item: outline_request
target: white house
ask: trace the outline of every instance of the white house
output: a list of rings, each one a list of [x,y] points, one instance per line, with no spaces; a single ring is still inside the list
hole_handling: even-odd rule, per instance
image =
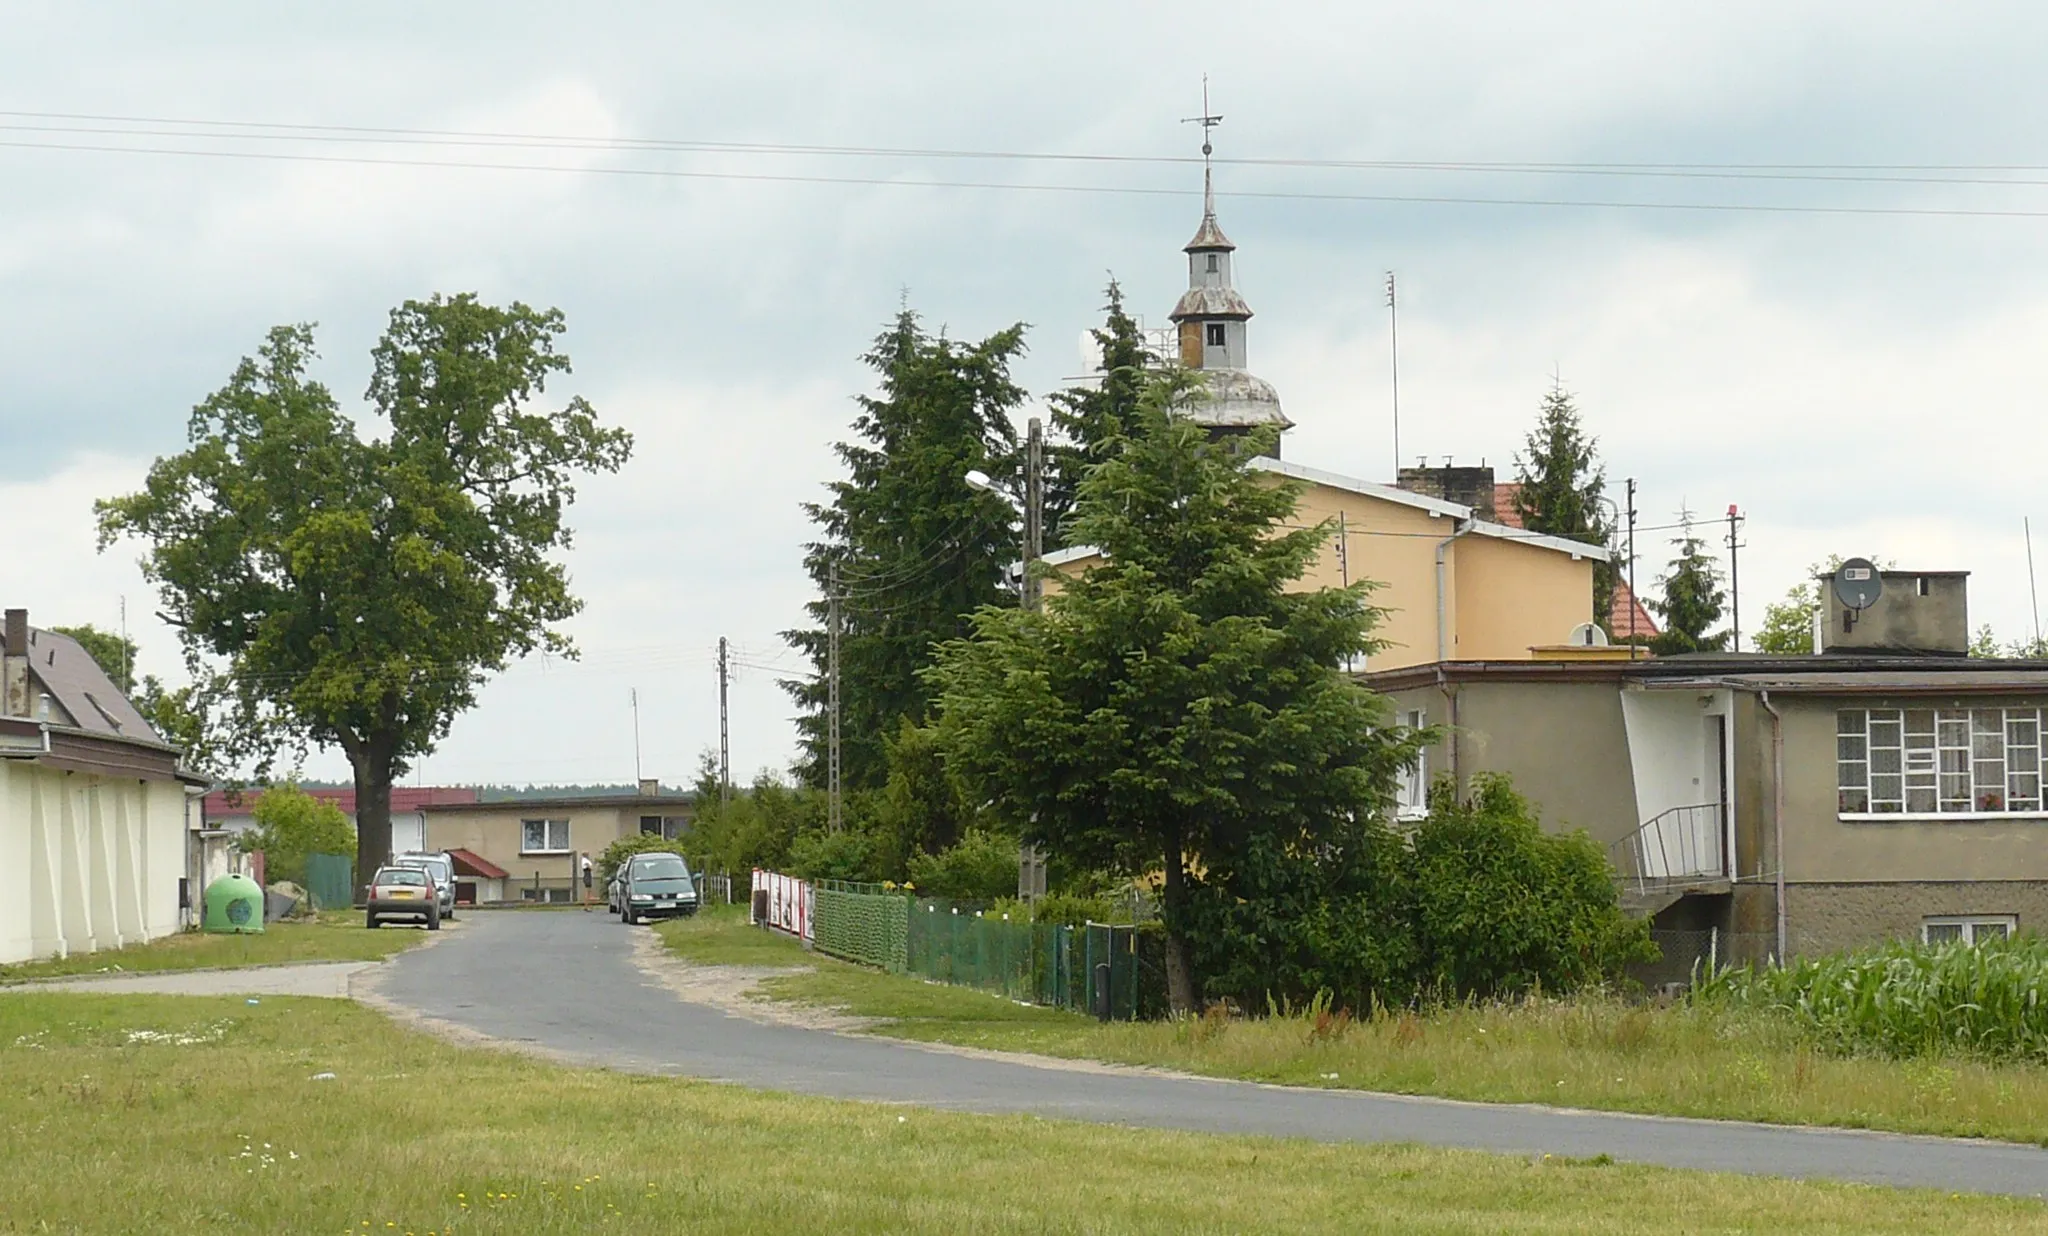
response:
[[[197,899],[196,874],[205,849],[197,833],[199,812],[187,788],[200,783],[180,769],[177,749],[165,744],[80,645],[67,637],[28,626],[26,610],[5,610],[4,643],[0,643],[0,964],[121,947],[174,933],[186,922],[186,907]]]

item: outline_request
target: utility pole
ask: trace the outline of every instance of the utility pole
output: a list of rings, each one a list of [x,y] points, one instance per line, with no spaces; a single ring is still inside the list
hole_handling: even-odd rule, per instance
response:
[[[1730,651],[1740,652],[1740,628],[1738,551],[1740,547],[1738,536],[1738,525],[1741,520],[1736,504],[1731,503],[1727,510],[1728,531],[1726,541],[1729,552],[1731,613],[1731,632]]]
[[[1340,570],[1340,586],[1348,589],[1349,583],[1348,556],[1348,531],[1345,512],[1339,511],[1336,547],[1338,563]],[[1346,664],[1347,673],[1354,668],[1353,658],[1347,653]]]
[[[726,637],[720,636],[718,643],[718,656],[717,661],[719,716],[719,787],[721,808],[729,804],[731,782],[729,758],[729,733],[728,690],[729,681],[728,642]]]
[[[635,765],[635,784],[637,789],[642,775],[637,688],[633,688],[628,691],[632,717],[634,757]]]
[[[1395,273],[1389,269],[1386,273],[1386,302],[1390,317],[1390,353],[1392,384],[1392,426],[1394,467],[1397,475],[1400,467],[1398,382],[1398,322],[1396,280]]]
[[[126,622],[126,612],[125,593],[119,599],[122,678],[120,686],[124,695],[133,694],[132,671]]]
[[[2038,593],[2036,587],[2034,560],[2031,547],[2030,517],[2023,517],[2023,532],[2027,557],[2034,644],[2028,655],[2037,658],[2044,656],[2039,616]]]
[[[836,562],[830,570],[828,603],[828,829],[836,834],[842,828],[841,775],[840,650],[841,622],[841,605],[838,568]]]
[[[1022,561],[1023,576],[1020,587],[1020,599],[1025,610],[1035,612],[1041,608],[1042,584],[1032,569],[1043,555],[1044,455],[1044,437],[1041,419],[1033,416],[1028,422],[1025,450],[1025,470]]]
[[[1630,656],[1631,661],[1637,657],[1636,628],[1635,618],[1640,603],[1637,592],[1634,571],[1636,556],[1634,539],[1637,515],[1636,503],[1637,481],[1631,477],[1626,480],[1627,507],[1626,512],[1627,534],[1627,575],[1630,600],[1628,620]]]

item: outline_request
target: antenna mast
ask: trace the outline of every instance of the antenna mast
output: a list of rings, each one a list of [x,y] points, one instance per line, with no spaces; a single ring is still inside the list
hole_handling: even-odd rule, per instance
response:
[[[1209,132],[1223,121],[1221,114],[1210,113],[1207,76],[1205,72],[1202,79],[1203,87],[1202,114],[1196,117],[1183,118],[1182,123],[1196,123],[1202,126],[1203,143],[1201,148],[1204,158],[1204,217],[1214,215],[1210,160],[1213,150]]]
[[[719,706],[719,786],[721,807],[729,804],[731,783],[729,756],[728,691],[729,681],[728,642],[726,637],[720,636],[718,643],[717,667]]]
[[[1396,275],[1390,269],[1386,274],[1386,302],[1390,317],[1390,349],[1392,388],[1392,422],[1394,466],[1397,476],[1400,468],[1401,453],[1399,443],[1398,360],[1398,321]]]
[[[2030,517],[2023,517],[2023,533],[2025,537],[2029,579],[2030,597],[2034,638],[2034,646],[2030,651],[2033,656],[2040,657],[2044,655],[2041,632],[2033,555],[2031,545]]]

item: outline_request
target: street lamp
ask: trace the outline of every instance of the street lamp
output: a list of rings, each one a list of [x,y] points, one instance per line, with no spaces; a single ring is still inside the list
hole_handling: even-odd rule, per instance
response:
[[[1025,450],[1025,497],[1022,503],[998,488],[986,473],[978,469],[968,471],[964,478],[968,486],[993,494],[1002,499],[1019,515],[1022,523],[1022,540],[1020,566],[1020,603],[1025,610],[1035,611],[1040,608],[1042,588],[1031,568],[1043,554],[1043,432],[1041,419],[1033,417],[1028,422]]]

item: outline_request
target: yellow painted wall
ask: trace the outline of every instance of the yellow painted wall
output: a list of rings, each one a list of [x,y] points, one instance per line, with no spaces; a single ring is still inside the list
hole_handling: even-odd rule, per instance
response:
[[[1405,504],[1315,483],[1304,486],[1293,525],[1310,526],[1342,516],[1347,550],[1340,560],[1335,532],[1297,586],[1314,589],[1367,578],[1379,584],[1371,603],[1388,611],[1377,633],[1391,645],[1362,668],[1381,670],[1437,661],[1436,547],[1455,530],[1456,520]],[[1593,561],[1532,544],[1471,533],[1454,541],[1447,551],[1444,605],[1449,620],[1448,657],[1453,660],[1528,659],[1534,646],[1563,644],[1573,626],[1591,620]],[[1059,566],[1059,575],[1077,576],[1101,560],[1093,556]],[[1056,595],[1061,581],[1058,575],[1046,581],[1045,594]]]
[[[569,819],[570,850],[595,857],[617,838],[638,833],[638,810],[613,807],[569,809],[537,807],[511,802],[481,810],[431,811],[427,814],[427,842],[430,850],[466,849],[508,871],[508,897],[519,881],[531,881],[536,874],[548,881],[571,876],[571,856],[556,854],[521,854],[522,821],[531,818]]]

